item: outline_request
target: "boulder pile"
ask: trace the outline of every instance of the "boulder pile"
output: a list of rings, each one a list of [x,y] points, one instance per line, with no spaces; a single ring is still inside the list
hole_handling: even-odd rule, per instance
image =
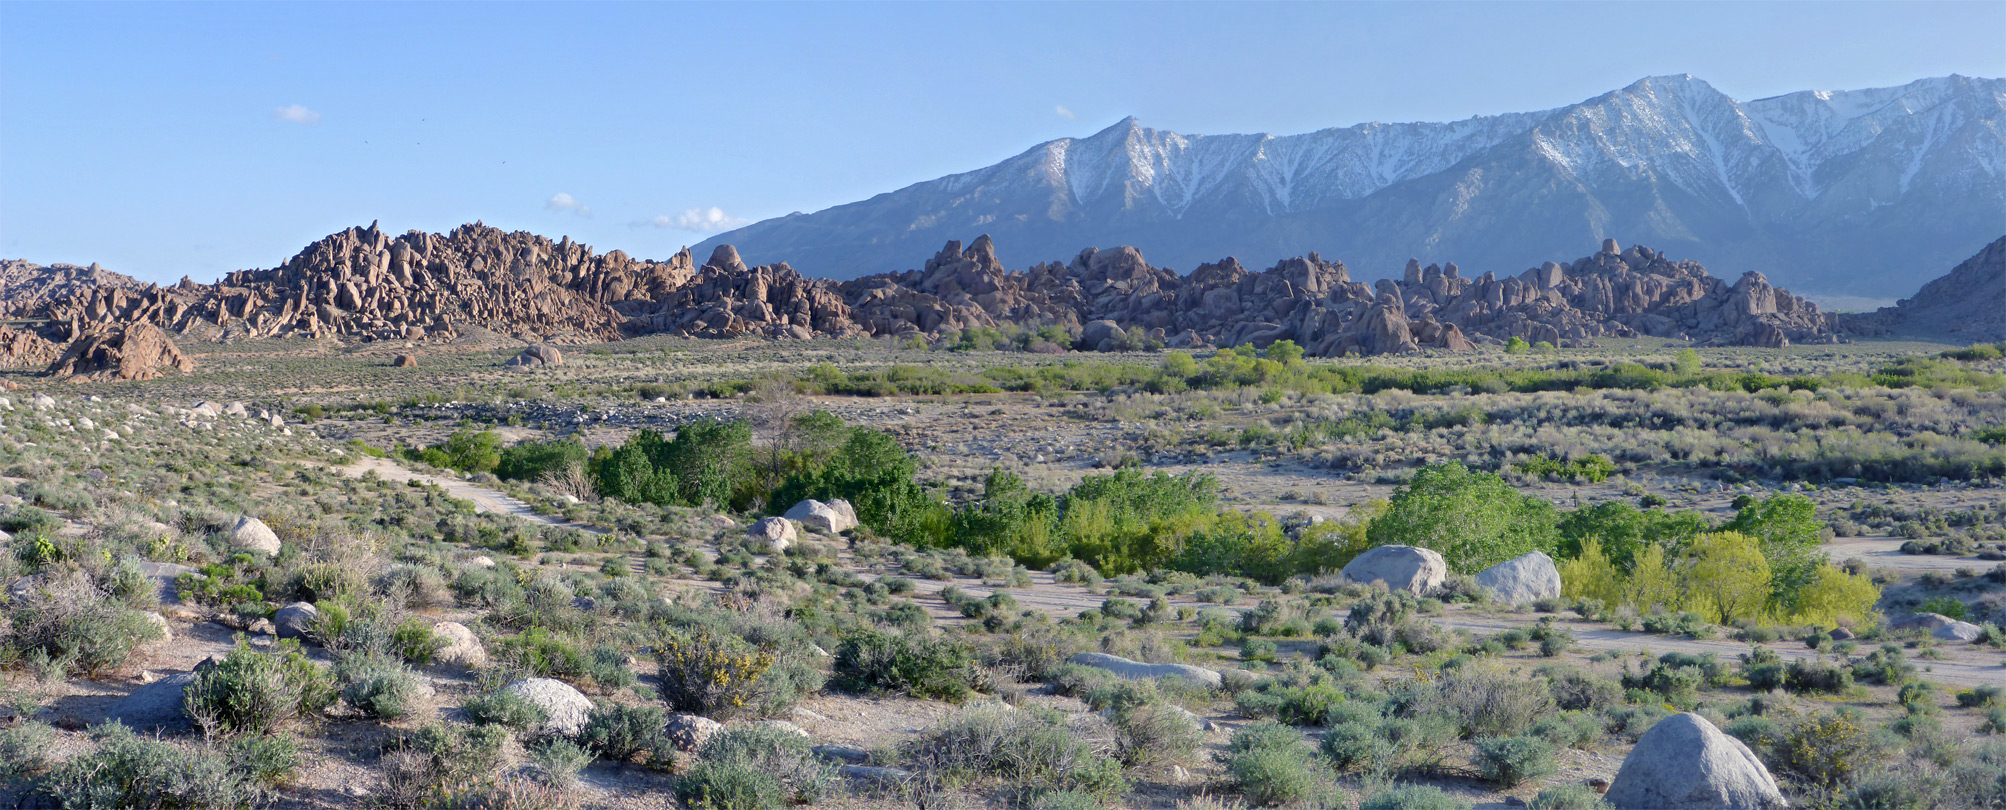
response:
[[[474,224],[443,234],[412,232],[394,238],[372,225],[326,236],[277,268],[233,272],[217,283],[135,288],[111,282],[46,300],[44,336],[64,343],[143,322],[180,334],[205,325],[221,339],[291,337],[418,341],[455,339],[474,326],[536,343],[580,343],[659,333],[708,338],[788,338],[937,335],[978,327],[1058,327],[1077,338],[1040,348],[1114,351],[1155,345],[1189,348],[1293,341],[1313,356],[1469,349],[1514,338],[1572,346],[1605,337],[1657,336],[1713,344],[1773,346],[1833,340],[1832,319],[1806,300],[1774,288],[1757,272],[1728,284],[1691,261],[1673,261],[1648,248],[1605,243],[1601,251],[1568,264],[1550,262],[1515,275],[1466,277],[1458,266],[1408,264],[1402,276],[1369,284],[1353,281],[1345,265],[1312,253],[1255,273],[1229,257],[1184,274],[1149,264],[1135,248],[1087,249],[1066,263],[1046,262],[1020,272],[1003,268],[987,235],[966,246],[951,241],[920,269],[839,282],[805,277],[786,263],[748,267],[731,246],[719,246],[700,267],[686,249],[664,262],[637,261],[616,250],[600,256],[588,246]]]

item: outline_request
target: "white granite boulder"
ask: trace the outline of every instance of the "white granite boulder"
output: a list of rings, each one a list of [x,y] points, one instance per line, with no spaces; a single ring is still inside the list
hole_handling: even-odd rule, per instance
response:
[[[1370,549],[1354,559],[1342,569],[1341,574],[1347,580],[1362,584],[1382,582],[1390,589],[1408,591],[1417,595],[1428,595],[1441,587],[1448,573],[1446,563],[1440,554],[1430,549],[1400,545],[1389,545]]]
[[[277,555],[282,547],[280,540],[269,526],[257,518],[245,515],[233,527],[231,534],[234,545],[239,548],[255,551],[268,555]]]
[[[811,499],[807,499],[798,503],[784,514],[787,519],[799,522],[807,529],[829,534],[836,534],[857,526],[853,510],[839,510],[830,504]]]
[[[1561,578],[1554,561],[1544,553],[1536,550],[1494,566],[1476,575],[1475,582],[1487,590],[1494,601],[1504,604],[1519,605],[1561,596],[1562,586]]]
[[[1777,785],[1762,763],[1742,742],[1720,731],[1699,714],[1683,713],[1664,718],[1645,733],[1625,759],[1604,797],[1619,810],[1768,810],[1788,806]]]
[[[531,678],[509,683],[502,691],[520,698],[542,710],[546,719],[539,732],[545,735],[575,736],[582,731],[593,708],[593,703],[575,688],[561,681],[547,678]]]
[[[797,533],[794,523],[787,518],[767,517],[754,522],[747,530],[748,542],[754,551],[762,553],[777,553],[785,550],[797,540]]]

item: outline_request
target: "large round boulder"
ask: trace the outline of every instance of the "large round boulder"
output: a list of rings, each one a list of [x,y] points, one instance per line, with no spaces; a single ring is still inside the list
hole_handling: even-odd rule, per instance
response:
[[[747,530],[748,542],[754,552],[767,553],[776,553],[786,550],[798,538],[794,523],[787,518],[775,517],[767,517],[753,523]]]
[[[1101,669],[1122,678],[1131,680],[1152,679],[1171,677],[1182,678],[1208,686],[1216,687],[1221,685],[1222,677],[1217,671],[1191,665],[1177,664],[1148,664],[1105,653],[1080,653],[1069,659],[1070,663]]]
[[[510,367],[519,367],[523,368],[541,366],[554,366],[563,364],[563,359],[561,354],[556,348],[545,345],[535,345],[527,348],[506,363]]]
[[[231,534],[234,545],[238,548],[255,551],[268,555],[277,555],[281,549],[281,542],[273,530],[259,519],[246,515],[240,518],[233,528]]]
[[[1536,550],[1494,566],[1476,575],[1476,583],[1487,590],[1494,601],[1505,604],[1519,605],[1561,596],[1562,582],[1554,561],[1544,553]]]
[[[1983,630],[1979,626],[1936,613],[1920,612],[1889,622],[1889,628],[1897,630],[1921,630],[1929,632],[1935,638],[1948,641],[1973,642],[1979,640],[1983,634]]]
[[[1341,575],[1349,581],[1362,584],[1382,582],[1391,590],[1405,590],[1418,595],[1428,595],[1441,587],[1449,571],[1442,556],[1431,549],[1400,545],[1388,545],[1371,549],[1356,557],[1342,569]]]
[[[799,522],[808,529],[829,534],[834,534],[854,528],[856,524],[853,508],[847,515],[830,504],[811,499],[797,503],[784,514],[787,519]]]
[[[283,607],[274,613],[272,620],[275,635],[282,639],[294,639],[305,640],[310,637],[320,617],[320,613],[314,604],[304,602],[294,602]]]
[[[562,681],[546,678],[530,678],[507,684],[502,691],[522,699],[542,710],[547,720],[537,732],[544,735],[576,736],[582,731],[593,708],[592,702],[576,689]]]
[[[457,622],[446,621],[437,623],[433,627],[433,633],[448,643],[436,653],[435,658],[440,663],[471,670],[486,667],[489,659],[478,637],[466,626]]]
[[[1079,345],[1084,349],[1098,351],[1119,351],[1125,343],[1127,336],[1123,329],[1113,320],[1092,320],[1084,326]]]
[[[1766,810],[1788,806],[1770,773],[1744,743],[1720,731],[1699,714],[1683,713],[1664,718],[1645,733],[1625,759],[1604,797],[1619,810]]]

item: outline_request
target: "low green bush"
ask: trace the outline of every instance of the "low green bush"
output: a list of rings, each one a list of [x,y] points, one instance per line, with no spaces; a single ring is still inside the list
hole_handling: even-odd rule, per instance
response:
[[[366,716],[390,720],[400,719],[411,711],[420,690],[420,685],[415,675],[400,662],[383,656],[357,654],[345,656],[335,662],[333,676],[345,701]]]
[[[729,726],[712,735],[696,753],[702,762],[736,765],[770,776],[781,785],[784,798],[791,803],[809,804],[819,800],[833,783],[833,770],[815,754],[808,738],[789,730],[766,725]]]
[[[1561,785],[1542,789],[1527,805],[1534,810],[1612,810],[1612,806],[1591,788],[1585,785]]]
[[[226,733],[269,733],[296,719],[317,715],[335,700],[338,691],[326,672],[303,654],[297,641],[281,640],[271,652],[258,652],[241,640],[221,661],[206,669],[199,669],[182,695],[186,712],[208,731]]]
[[[1470,810],[1472,804],[1432,786],[1420,785],[1408,785],[1385,790],[1366,799],[1359,804],[1359,810]]]
[[[221,753],[137,735],[120,724],[112,723],[92,729],[93,750],[77,756],[56,767],[42,783],[42,788],[66,810],[124,810],[128,808],[234,808],[251,806],[262,801],[261,791],[248,775],[233,768]]]
[[[617,762],[643,762],[651,764],[664,764],[671,761],[673,749],[666,733],[667,714],[661,707],[650,705],[629,706],[610,702],[602,702],[594,707],[579,738],[579,742],[602,758]]]
[[[845,636],[834,655],[832,670],[836,684],[843,689],[902,693],[914,697],[955,701],[966,699],[982,681],[973,650],[958,641],[921,632],[908,633],[860,627]]]
[[[467,699],[462,705],[462,709],[473,722],[481,726],[491,726],[511,730],[519,734],[528,735],[541,728],[548,720],[547,714],[537,705],[514,693],[502,691],[495,691]]]
[[[1537,737],[1522,736],[1518,737],[1489,737],[1476,740],[1475,747],[1474,765],[1483,778],[1500,787],[1510,788],[1551,775],[1558,769],[1552,744]]]

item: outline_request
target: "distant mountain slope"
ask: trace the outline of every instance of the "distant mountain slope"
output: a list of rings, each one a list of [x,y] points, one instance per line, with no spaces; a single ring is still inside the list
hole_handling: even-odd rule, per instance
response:
[[[2006,341],[2006,236],[2002,236],[1940,278],[1928,282],[1912,297],[1870,314],[1841,316],[1842,327],[1857,333],[1938,339],[1969,343]]]
[[[842,278],[903,269],[948,239],[970,232],[990,232],[1015,264],[1064,258],[1083,245],[1131,245],[1179,269],[1231,256],[1259,264],[1316,250],[1345,257],[1368,278],[1390,276],[1411,256],[1496,268],[1525,267],[1607,237],[1654,244],[1730,273],[1761,271],[1777,282],[1816,293],[1892,297],[1910,293],[1917,269],[1948,266],[2006,230],[2006,80],[1954,76],[1871,90],[1796,93],[1741,103],[1690,76],[1653,77],[1565,108],[1444,123],[1368,124],[1296,135],[1185,135],[1143,127],[1132,117],[1087,138],[1053,140],[991,167],[933,180],[818,212],[766,220],[710,238],[694,254],[732,243],[750,263],[791,262],[808,274]]]

